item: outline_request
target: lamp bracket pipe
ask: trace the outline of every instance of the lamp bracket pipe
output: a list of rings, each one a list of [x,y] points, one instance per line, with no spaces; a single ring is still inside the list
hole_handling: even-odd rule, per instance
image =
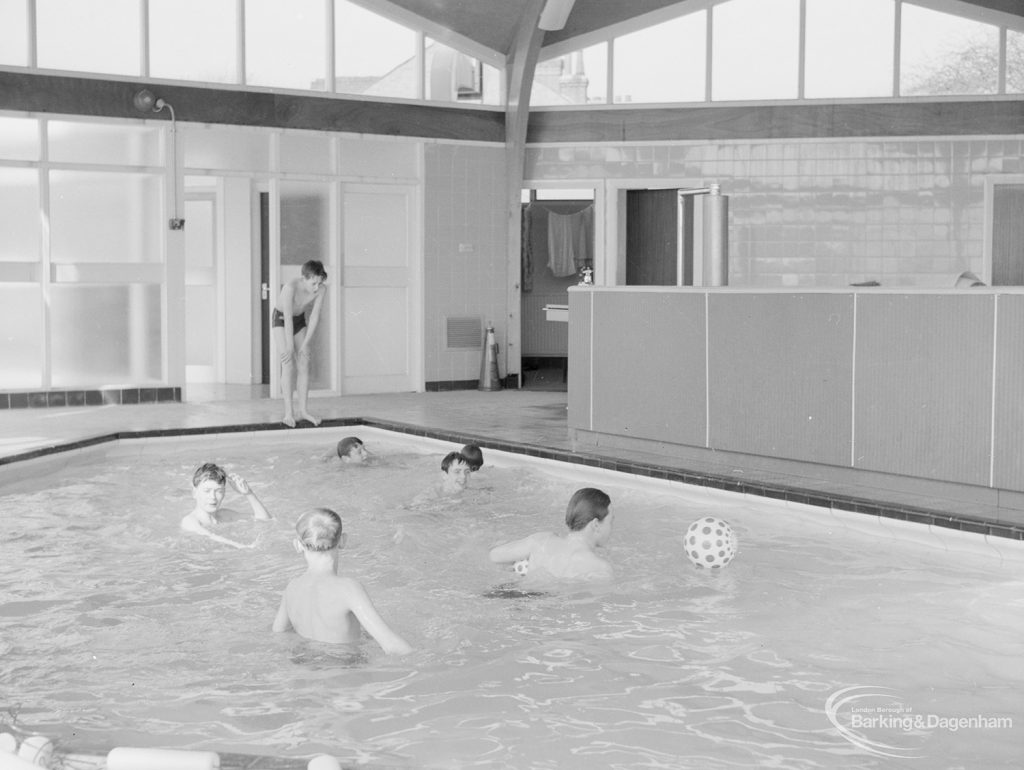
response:
[[[682,189],[676,190],[679,197],[702,194],[721,195],[720,184],[710,184],[709,186],[704,188]]]
[[[176,116],[172,105],[162,98],[156,98],[150,89],[142,89],[134,94],[133,101],[135,108],[141,112],[158,113],[166,108],[169,112],[171,121],[170,138],[170,162],[172,181],[172,217],[169,221],[169,230],[183,230],[185,223],[184,219],[178,217],[177,208],[178,187],[177,182],[178,173],[176,149],[177,145],[176,126]]]

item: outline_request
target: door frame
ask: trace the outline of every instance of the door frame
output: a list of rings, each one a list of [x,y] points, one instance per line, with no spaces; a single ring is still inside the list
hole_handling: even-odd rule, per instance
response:
[[[605,242],[611,245],[607,252],[609,256],[605,262],[603,271],[599,283],[610,286],[626,286],[626,263],[625,259],[626,233],[627,192],[631,190],[662,190],[699,188],[705,186],[701,179],[683,178],[646,178],[610,179],[604,180],[607,203],[607,214],[603,219],[605,230]],[[693,283],[700,286],[703,282],[702,260],[695,258],[693,266]],[[694,196],[694,222],[702,221],[703,207],[702,196]],[[694,227],[694,255],[704,252],[700,228]]]
[[[995,187],[999,185],[1007,185],[1024,186],[1024,174],[995,174],[984,176],[984,198],[983,259],[980,280],[988,286],[992,286],[994,237],[994,209]]]
[[[325,366],[329,381],[327,387],[310,388],[309,397],[340,395],[340,345],[341,321],[340,300],[341,296],[340,195],[341,182],[327,178],[296,174],[272,176],[265,185],[255,185],[254,222],[255,242],[253,248],[253,260],[261,261],[259,241],[263,227],[260,211],[261,193],[267,192],[268,212],[266,231],[269,237],[269,284],[268,313],[262,313],[261,328],[265,325],[269,336],[269,308],[275,305],[283,283],[281,263],[281,184],[297,183],[324,186],[327,191],[327,253],[319,257],[328,275],[325,313],[322,307],[317,335],[328,334],[326,346],[330,359]],[[269,398],[280,398],[280,368],[277,364],[278,358],[271,338],[269,345],[270,362]],[[253,296],[257,307],[263,307],[260,287],[256,284]],[[262,278],[262,268],[255,273]]]
[[[260,319],[259,326],[259,343],[257,349],[259,353],[259,384],[270,386],[272,377],[271,334],[269,316],[273,293],[270,270],[271,260],[270,225],[270,194],[268,185],[254,185],[254,249],[255,273],[258,283],[255,294],[256,313]],[[266,296],[264,299],[264,284],[266,288]]]
[[[606,180],[602,178],[583,178],[552,180],[543,180],[526,178],[522,180],[520,195],[520,218],[517,226],[522,227],[522,209],[521,200],[522,190],[561,190],[592,189],[594,193],[593,203],[594,207],[593,226],[594,230],[592,259],[594,272],[592,279],[595,285],[615,285],[608,281],[606,238],[606,229],[601,223],[605,220],[606,204]],[[516,332],[514,336],[510,334],[508,338],[518,340],[519,344],[513,350],[511,345],[506,345],[506,372],[519,372],[519,385],[523,384],[522,357],[523,323],[523,295],[520,279],[522,272],[522,252],[524,244],[520,243],[519,254],[509,256],[518,267],[515,284],[518,303],[514,309],[514,315],[510,313],[510,321],[516,324]]]
[[[184,213],[190,202],[210,203],[210,219],[212,242],[212,292],[215,304],[214,311],[215,329],[206,330],[213,340],[213,361],[209,367],[209,378],[195,379],[189,377],[188,351],[185,349],[185,387],[193,385],[219,384],[224,382],[226,366],[225,359],[226,314],[225,307],[225,254],[223,244],[221,221],[223,206],[223,198],[219,185],[215,184],[210,186],[197,185],[190,188],[187,185],[182,195]],[[184,282],[187,310],[187,291],[189,286],[188,239],[187,234],[183,248]],[[190,323],[189,315],[186,311],[185,318],[186,325]]]

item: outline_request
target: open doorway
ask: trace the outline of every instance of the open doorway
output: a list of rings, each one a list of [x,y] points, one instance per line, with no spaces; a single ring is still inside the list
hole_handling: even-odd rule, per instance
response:
[[[585,271],[594,271],[595,190],[581,189],[524,189],[522,200],[521,385],[522,389],[567,391],[568,347],[568,287],[579,283]]]
[[[991,217],[989,230],[990,284],[994,286],[1024,286],[1024,177],[1015,177],[1004,179],[994,179],[989,197],[990,201]]]
[[[186,227],[184,253],[186,401],[206,401],[227,398],[262,398],[270,391],[261,383],[259,338],[260,332],[257,302],[260,278],[254,255],[258,253],[258,211],[254,209],[254,181],[248,178],[189,175],[184,177]]]
[[[640,190],[626,190],[626,285],[690,286],[694,285],[694,196],[680,197],[676,189]]]

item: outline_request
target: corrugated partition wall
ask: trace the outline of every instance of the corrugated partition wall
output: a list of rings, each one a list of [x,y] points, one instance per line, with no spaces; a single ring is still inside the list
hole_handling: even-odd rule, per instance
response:
[[[586,433],[802,462],[1024,492],[1024,293],[1018,289],[825,291],[780,291],[660,287],[570,288],[569,429]]]

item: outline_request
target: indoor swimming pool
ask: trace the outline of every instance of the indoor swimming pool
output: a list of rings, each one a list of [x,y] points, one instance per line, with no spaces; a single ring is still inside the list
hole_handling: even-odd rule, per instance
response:
[[[327,753],[349,766],[422,768],[941,768],[1019,767],[1024,739],[1024,547],[1021,543],[661,481],[484,449],[485,464],[459,496],[435,496],[442,456],[459,445],[360,426],[127,440],[5,466],[0,479],[0,725],[50,736],[60,751],[102,755],[115,746],[182,748],[299,759]],[[386,622],[415,648],[407,657],[388,656],[369,638],[354,652],[270,631],[285,583],[305,568],[292,546],[295,518],[315,505],[337,510],[349,536],[338,571],[361,580]],[[564,531],[565,504],[576,488],[596,486],[610,494],[615,525],[603,555],[616,569],[613,584],[565,584],[519,593],[514,571],[488,561],[491,546],[541,530]],[[275,520],[226,523],[218,532],[252,547],[239,549],[180,532],[179,520],[192,509],[191,473],[209,460],[247,479]],[[721,570],[698,570],[684,556],[683,539],[690,522],[705,515],[729,522],[740,544],[735,559]],[[373,455],[366,466],[347,466],[331,456],[338,439],[359,435]],[[224,506],[247,512],[245,499],[229,489]]]

